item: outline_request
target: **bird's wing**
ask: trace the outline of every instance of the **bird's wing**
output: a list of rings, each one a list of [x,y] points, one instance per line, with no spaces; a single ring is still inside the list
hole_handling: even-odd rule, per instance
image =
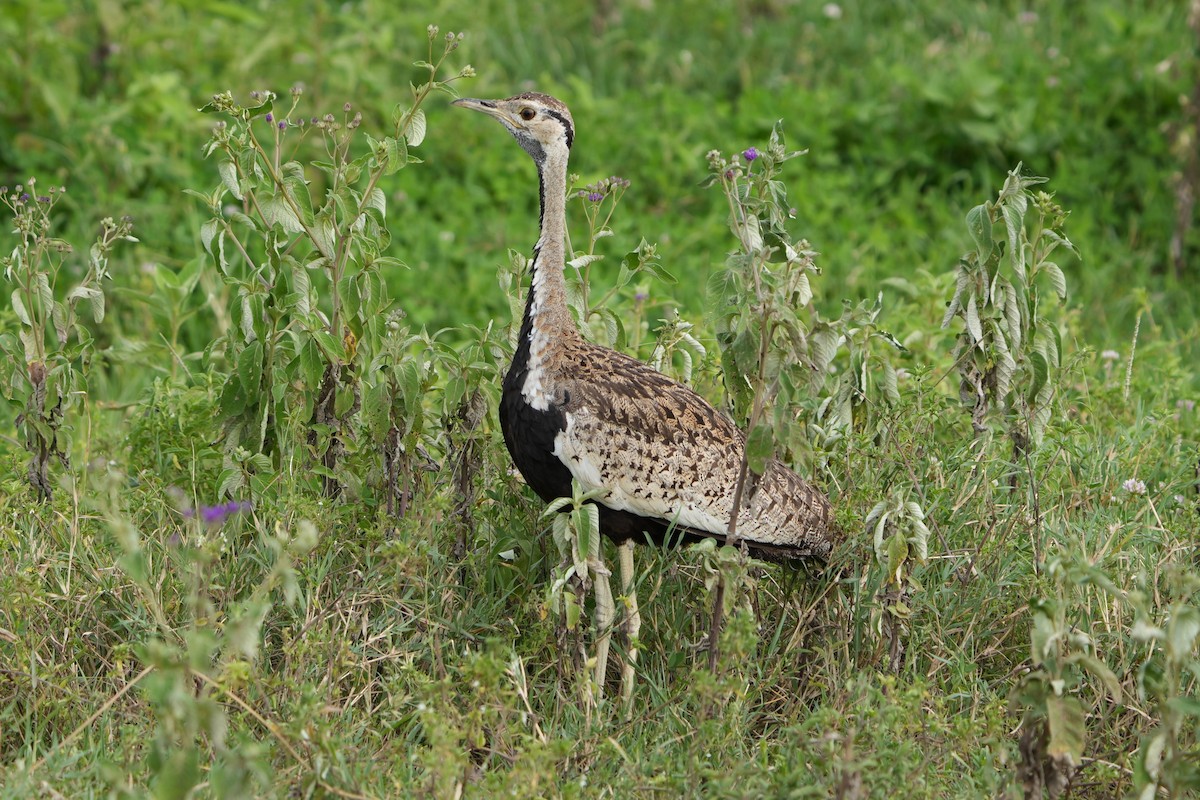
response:
[[[698,394],[638,361],[613,351],[597,349],[574,361],[569,374],[562,375],[566,428],[556,436],[554,453],[584,488],[606,490],[604,505],[716,535],[726,534],[744,449],[744,439],[736,427]],[[829,551],[825,537],[829,506],[821,493],[778,462],[773,462],[762,477],[746,485],[737,531],[747,541],[802,548],[814,543],[814,554],[823,555]]]

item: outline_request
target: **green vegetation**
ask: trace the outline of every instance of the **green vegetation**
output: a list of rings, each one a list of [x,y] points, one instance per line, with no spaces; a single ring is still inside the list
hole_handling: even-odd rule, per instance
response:
[[[451,2],[417,13],[397,3],[9,1],[0,12],[0,196],[0,797],[1043,797],[1188,797],[1200,791],[1200,565],[1196,565],[1200,226],[1176,205],[1194,175],[1200,18],[1181,3],[782,3]],[[500,131],[447,107],[451,93],[501,97],[531,87],[562,97],[575,116],[572,303],[593,339],[627,350],[695,386],[751,430],[750,469],[777,454],[828,491],[846,540],[823,573],[748,564],[730,548],[637,551],[637,591],[642,617],[632,715],[625,717],[614,667],[599,704],[580,702],[588,671],[555,623],[587,618],[567,573],[597,555],[585,514],[556,522],[511,472],[494,413],[537,221],[534,170]],[[713,665],[705,642],[715,601],[726,615]]]

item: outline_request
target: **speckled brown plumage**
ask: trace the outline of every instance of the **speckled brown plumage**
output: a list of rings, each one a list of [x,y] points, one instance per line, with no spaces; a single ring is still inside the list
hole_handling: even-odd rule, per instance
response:
[[[541,201],[541,232],[531,264],[531,284],[513,363],[504,381],[499,415],[506,444],[525,481],[546,501],[570,495],[572,477],[587,489],[602,488],[601,531],[618,541],[649,539],[662,542],[671,531],[685,541],[726,536],[744,449],[744,437],[732,423],[695,392],[627,355],[589,343],[581,337],[568,311],[564,287],[566,166],[575,131],[570,113],[562,103],[546,95],[529,93],[498,101],[461,100],[456,103],[488,113],[506,126],[538,166]],[[774,559],[827,557],[832,549],[830,505],[821,492],[775,460],[760,478],[747,483],[735,530],[755,555]]]

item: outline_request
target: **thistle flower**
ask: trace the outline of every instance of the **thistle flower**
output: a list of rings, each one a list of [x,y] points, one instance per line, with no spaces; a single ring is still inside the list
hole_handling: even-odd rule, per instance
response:
[[[755,147],[751,147],[742,152],[742,156],[746,162],[751,162],[755,160],[759,157],[759,153]]]

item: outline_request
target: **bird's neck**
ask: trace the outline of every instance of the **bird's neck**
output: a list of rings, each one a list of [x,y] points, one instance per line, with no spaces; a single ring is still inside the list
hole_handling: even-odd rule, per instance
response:
[[[530,329],[553,336],[574,336],[578,334],[567,304],[564,274],[565,254],[567,157],[565,153],[560,156],[548,155],[539,165],[541,219],[540,224],[540,236],[534,250],[534,255],[531,265],[531,286],[526,308],[525,323]]]

